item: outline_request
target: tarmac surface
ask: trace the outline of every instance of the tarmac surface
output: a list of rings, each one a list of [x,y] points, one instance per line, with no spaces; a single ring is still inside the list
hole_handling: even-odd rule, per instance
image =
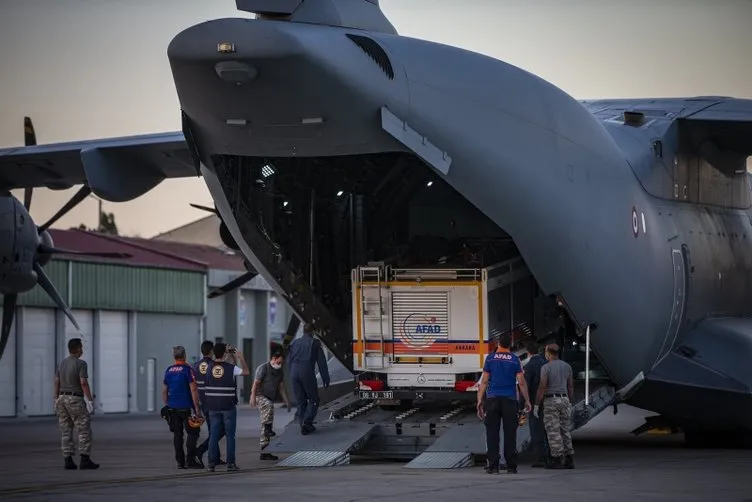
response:
[[[32,419],[0,419],[0,499],[51,501],[167,501],[186,497],[204,500],[279,499],[290,502],[318,500],[359,502],[395,500],[412,502],[503,499],[544,501],[559,500],[630,502],[678,500],[694,501],[752,502],[752,450],[695,450],[684,448],[681,435],[633,437],[630,433],[649,413],[622,405],[616,417],[609,409],[575,434],[576,470],[550,471],[521,464],[518,475],[486,475],[481,466],[452,470],[406,470],[404,464],[354,459],[350,466],[309,469],[279,468],[272,462],[259,460],[258,433],[258,412],[245,407],[241,411],[238,423],[237,462],[242,471],[227,473],[220,467],[216,473],[176,469],[169,430],[158,414],[93,416],[94,447],[91,458],[102,465],[97,471],[63,471],[57,424],[53,417]],[[293,416],[285,410],[277,409],[275,429],[280,432]]]

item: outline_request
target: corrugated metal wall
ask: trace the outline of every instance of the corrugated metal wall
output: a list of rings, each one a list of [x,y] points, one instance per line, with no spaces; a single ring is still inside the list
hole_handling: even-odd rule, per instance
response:
[[[200,272],[185,271],[169,269],[145,268],[99,263],[71,262],[72,268],[71,273],[72,281],[70,289],[72,298],[68,298],[68,261],[51,261],[45,266],[45,270],[60,294],[69,304],[71,308],[88,309],[123,310],[146,312],[193,314],[202,315],[204,307],[204,274]],[[52,307],[55,305],[38,285],[32,290],[19,296],[19,305],[24,306]]]
[[[68,283],[67,262],[63,261],[50,261],[43,269],[63,299],[68,302]],[[19,306],[46,307],[55,307],[55,304],[41,287],[37,286],[29,291],[20,295],[18,301]],[[0,303],[2,303],[2,297],[0,294]]]

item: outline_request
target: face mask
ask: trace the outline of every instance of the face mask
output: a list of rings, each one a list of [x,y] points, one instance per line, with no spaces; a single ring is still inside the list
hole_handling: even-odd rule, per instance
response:
[[[282,367],[281,364],[275,363],[270,363],[272,368],[276,370],[281,368]]]

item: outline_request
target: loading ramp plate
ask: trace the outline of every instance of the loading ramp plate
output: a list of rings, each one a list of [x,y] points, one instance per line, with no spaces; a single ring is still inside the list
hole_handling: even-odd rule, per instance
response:
[[[370,438],[376,426],[375,424],[342,422],[327,422],[316,424],[316,431],[307,435],[302,435],[298,424],[294,421],[288,425],[280,436],[272,438],[271,442],[264,452],[273,453],[294,453],[276,465],[283,466],[308,467],[321,467],[350,464],[350,454],[359,451]]]
[[[350,456],[348,452],[334,451],[302,451],[292,455],[278,463],[277,466],[292,467],[328,467],[342,465],[350,464]]]
[[[405,468],[416,469],[450,469],[468,467],[474,464],[473,454],[464,452],[429,452],[425,451],[406,465]]]
[[[465,424],[458,423],[448,430],[423,452],[405,466],[405,468],[418,469],[451,469],[467,467],[474,465],[474,455],[486,455],[486,440],[485,427],[481,422]],[[525,424],[517,429],[517,451],[524,451],[528,447],[530,440],[529,425]],[[500,430],[500,452],[503,452],[503,432]]]

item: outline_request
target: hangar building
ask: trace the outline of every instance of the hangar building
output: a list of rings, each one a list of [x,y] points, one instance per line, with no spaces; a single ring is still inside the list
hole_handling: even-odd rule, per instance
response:
[[[0,367],[0,417],[52,415],[54,374],[57,363],[67,355],[67,340],[77,336],[82,337],[97,413],[153,412],[161,408],[161,377],[165,367],[171,364],[171,346],[184,345],[191,359],[197,359],[202,339],[222,340],[239,346],[246,354],[249,364],[255,366],[268,358],[270,333],[278,337],[285,330],[290,315],[284,301],[278,301],[263,279],[257,278],[237,290],[212,300],[205,299],[209,289],[220,286],[244,272],[241,258],[215,247],[119,237],[80,230],[50,230],[56,247],[77,251],[102,251],[128,253],[132,257],[118,260],[58,254],[44,268],[62,297],[71,307],[81,328],[80,334],[40,287],[20,295],[14,325]],[[250,381],[249,377],[239,385],[244,396],[249,393]]]

